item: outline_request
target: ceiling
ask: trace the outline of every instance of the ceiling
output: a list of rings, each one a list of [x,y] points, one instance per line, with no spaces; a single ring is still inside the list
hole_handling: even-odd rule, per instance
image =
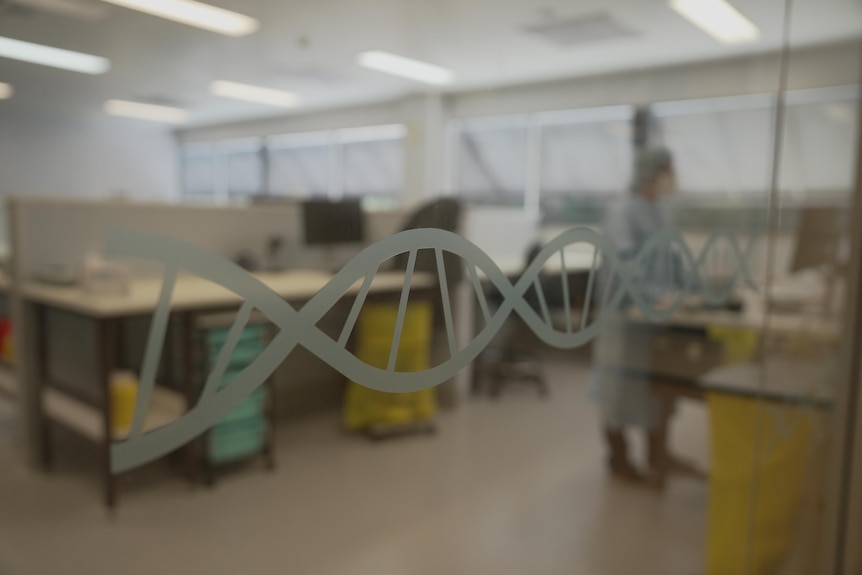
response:
[[[177,105],[188,108],[195,125],[285,113],[278,109],[217,98],[208,93],[209,81],[223,79],[285,89],[301,94],[304,104],[296,112],[382,100],[429,88],[362,68],[355,65],[356,53],[378,48],[453,68],[457,76],[456,84],[446,89],[456,91],[726,57],[777,49],[780,45],[784,0],[733,0],[733,4],[761,29],[759,41],[741,46],[722,45],[670,9],[666,0],[510,0],[237,0],[207,0],[214,4],[256,17],[263,23],[259,32],[243,38],[230,38],[92,0],[76,0],[100,6],[101,20],[86,21],[37,10],[23,10],[0,3],[0,35],[110,57],[113,69],[103,76],[89,76],[0,58],[0,81],[15,85],[15,99],[0,102],[0,109],[85,115],[99,113],[104,99],[119,98]],[[791,38],[794,45],[801,46],[862,37],[862,2],[858,0],[795,0]],[[533,25],[604,12],[628,34],[564,45],[525,31]]]

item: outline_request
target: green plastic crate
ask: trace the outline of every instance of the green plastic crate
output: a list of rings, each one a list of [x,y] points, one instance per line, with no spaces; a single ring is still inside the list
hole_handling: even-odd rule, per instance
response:
[[[244,400],[235,408],[228,413],[225,417],[220,420],[219,424],[223,424],[256,418],[263,418],[264,396],[264,390],[259,388]]]
[[[240,335],[229,362],[229,369],[236,369],[244,367],[253,362],[266,347],[265,332],[263,326],[256,325],[246,327]],[[229,328],[214,328],[202,332],[201,341],[205,349],[202,368],[205,369],[214,365],[227,339]]]
[[[233,351],[228,365],[230,369],[242,368],[248,365],[254,361],[264,349],[263,344],[257,341],[251,341],[249,342],[239,342]],[[210,347],[206,363],[213,366],[217,360],[221,347]]]
[[[263,451],[266,426],[264,421],[257,418],[227,423],[221,423],[215,426],[210,433],[209,448],[209,458],[212,463],[225,463],[250,457]]]
[[[204,331],[204,339],[209,346],[218,349],[220,349],[227,339],[230,327],[223,327],[221,328],[212,328]],[[263,325],[249,325],[245,327],[240,335],[238,344],[254,341],[259,343],[264,339],[265,331]]]
[[[264,403],[266,391],[261,387],[255,390],[236,407],[227,414],[220,422],[236,421],[256,417],[263,418]],[[224,375],[219,385],[219,389],[226,387],[241,370],[234,370]],[[201,389],[204,384],[204,380],[200,380],[198,385]]]
[[[211,463],[220,464],[246,458],[261,453],[265,443],[265,432],[267,424],[264,415],[265,389],[257,389],[226,415],[210,430],[208,444],[208,458]],[[225,373],[218,385],[220,389],[229,385],[238,374],[257,358],[266,346],[266,331],[264,325],[250,325],[245,327],[238,340]],[[203,356],[198,366],[198,386],[203,386],[227,339],[231,327],[219,327],[201,331],[199,342],[204,348]]]

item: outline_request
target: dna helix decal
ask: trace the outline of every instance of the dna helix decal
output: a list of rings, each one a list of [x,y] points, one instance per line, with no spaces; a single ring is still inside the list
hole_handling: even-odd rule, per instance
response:
[[[175,450],[210,428],[265,381],[298,344],[303,346],[349,379],[375,390],[390,392],[408,392],[431,388],[444,382],[472,363],[494,338],[510,315],[517,314],[545,343],[558,348],[574,349],[592,340],[627,298],[649,321],[660,322],[674,315],[690,292],[698,289],[710,303],[726,301],[740,282],[752,289],[756,287],[748,269],[748,258],[730,233],[713,233],[696,258],[677,231],[665,230],[653,236],[632,260],[621,261],[609,241],[591,228],[572,228],[545,245],[514,284],[485,252],[459,235],[436,229],[419,229],[402,232],[371,245],[344,266],[316,295],[297,310],[254,276],[233,263],[206,250],[175,239],[141,231],[113,230],[107,233],[105,251],[108,257],[151,260],[164,264],[162,287],[147,339],[134,418],[127,439],[111,445],[111,469],[115,473],[131,469]],[[179,419],[144,434],[143,424],[152,394],[171,310],[171,295],[180,270],[223,286],[243,300],[211,372],[207,377],[197,402]],[[447,360],[422,372],[397,372],[395,366],[418,251],[435,251],[440,294],[450,354]],[[408,257],[387,370],[362,363],[346,346],[381,264],[404,252]],[[586,295],[586,309],[594,301],[601,301],[596,314],[583,313],[579,327],[572,323],[567,273],[559,274],[567,321],[563,330],[553,326],[539,279],[546,264],[556,256],[566,271],[566,247],[586,243],[594,248]],[[453,254],[463,260],[485,321],[483,328],[461,347],[456,342],[452,306],[443,260],[444,254]],[[679,255],[684,269],[682,287],[669,305],[658,306],[642,293],[639,269],[673,251]],[[279,329],[258,357],[222,388],[218,389],[242,330],[255,309]],[[316,325],[358,282],[360,286],[338,339],[333,339]],[[709,288],[704,278],[717,251],[735,260],[734,271],[717,290]],[[477,269],[503,297],[497,309],[490,311]],[[534,286],[539,300],[539,311],[528,303],[524,293]],[[599,267],[606,271],[612,282],[598,282]],[[598,283],[607,286],[601,295]]]

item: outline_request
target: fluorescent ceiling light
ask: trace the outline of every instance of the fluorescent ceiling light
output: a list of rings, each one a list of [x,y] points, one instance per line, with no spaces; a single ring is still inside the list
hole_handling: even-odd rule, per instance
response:
[[[107,72],[110,68],[110,61],[106,58],[23,41],[4,37],[0,37],[0,57],[6,58],[89,74],[101,74]]]
[[[103,0],[106,2],[159,17],[222,34],[236,37],[248,35],[258,30],[261,24],[258,20],[245,15],[192,0]]]
[[[358,59],[359,64],[365,67],[379,71],[434,85],[442,85],[451,84],[454,80],[454,73],[450,70],[443,67],[381,51],[369,51],[359,54]]]
[[[95,22],[103,20],[107,17],[110,11],[109,7],[102,4],[92,2],[88,0],[8,0],[13,4],[25,7],[55,14],[88,22]]]
[[[670,0],[670,6],[676,11],[706,32],[721,42],[728,44],[751,42],[757,39],[759,35],[759,30],[754,24],[725,0]]]
[[[177,108],[136,102],[112,99],[105,102],[104,107],[104,111],[110,115],[173,124],[185,124],[188,120],[188,114],[186,110]]]
[[[0,100],[7,99],[11,98],[14,92],[13,87],[9,84],[0,82]]]
[[[210,86],[211,92],[215,95],[222,97],[264,104],[278,107],[289,108],[297,106],[300,102],[300,98],[295,94],[289,92],[262,87],[234,82],[221,80],[212,82]]]

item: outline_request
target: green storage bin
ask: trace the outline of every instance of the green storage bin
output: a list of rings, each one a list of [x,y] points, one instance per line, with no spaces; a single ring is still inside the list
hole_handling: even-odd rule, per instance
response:
[[[208,345],[213,348],[220,349],[227,339],[230,327],[223,327],[221,328],[213,328],[205,331],[205,340]],[[264,339],[265,335],[264,325],[249,325],[244,328],[238,342],[238,346],[244,343],[251,342],[260,342]]]
[[[266,425],[262,419],[254,418],[228,423],[221,423],[215,426],[210,433],[209,450],[209,458],[212,463],[225,463],[250,457],[261,452],[264,446]]]
[[[244,367],[253,362],[264,349],[266,343],[264,326],[258,325],[246,326],[240,335],[229,362],[229,369],[238,369]],[[205,351],[201,368],[205,369],[214,365],[218,358],[219,354],[227,339],[229,328],[214,328],[203,332],[202,341]]]
[[[257,389],[239,405],[228,413],[225,417],[220,420],[219,424],[222,424],[256,418],[263,418],[264,398],[264,389]]]
[[[239,342],[233,351],[228,365],[230,369],[242,368],[253,362],[259,355],[263,351],[264,347],[262,343],[257,341],[252,341],[248,342]],[[209,366],[214,365],[218,358],[221,347],[210,347],[207,362]]]
[[[247,458],[261,453],[264,449],[267,424],[264,412],[264,402],[267,394],[265,388],[258,388],[219,421],[208,433],[207,454],[210,463],[221,464]],[[246,325],[238,340],[225,373],[218,385],[219,389],[228,386],[238,374],[256,359],[266,346],[266,325]],[[202,388],[219,355],[228,337],[230,326],[202,330],[197,341],[204,349],[198,365],[198,386]]]
[[[236,375],[242,371],[241,369],[233,369],[226,372],[219,383],[218,388],[219,390],[229,385],[232,380],[236,377]],[[208,370],[201,369],[197,371],[201,374],[198,379],[197,385],[198,389],[202,389],[209,375]]]
[[[261,387],[255,390],[236,407],[227,414],[220,422],[236,421],[256,417],[262,418],[264,409],[265,389]],[[234,370],[225,374],[219,385],[219,389],[226,387],[241,370]],[[204,384],[204,379],[199,382],[199,388],[202,388]]]

